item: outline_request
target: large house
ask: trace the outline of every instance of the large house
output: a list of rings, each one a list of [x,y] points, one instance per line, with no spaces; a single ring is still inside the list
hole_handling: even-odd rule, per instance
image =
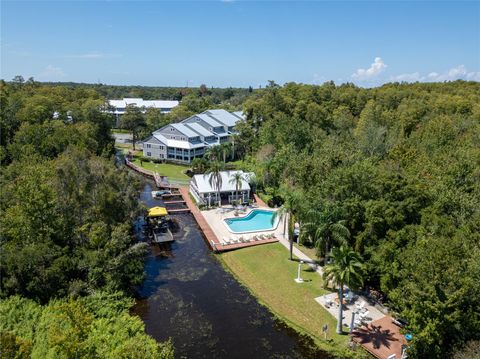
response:
[[[168,113],[175,107],[179,105],[179,101],[157,100],[144,100],[141,98],[125,98],[122,100],[109,100],[109,105],[111,108],[110,112],[116,116],[117,125],[118,125],[120,118],[125,112],[127,106],[135,106],[141,108],[155,108],[159,109],[163,113]]]
[[[189,164],[195,157],[202,157],[208,147],[229,141],[231,137],[235,132],[234,126],[240,121],[244,120],[243,112],[230,112],[220,109],[203,111],[203,113],[194,115],[186,119],[179,123],[174,123],[167,125],[152,133],[152,136],[143,141],[143,156],[158,159]]]

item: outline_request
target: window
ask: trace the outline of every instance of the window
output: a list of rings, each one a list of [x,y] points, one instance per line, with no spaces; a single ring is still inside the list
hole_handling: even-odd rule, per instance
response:
[[[164,146],[159,146],[160,151],[161,150],[164,150]]]
[[[175,129],[174,128],[170,128],[170,130],[172,133]]]
[[[147,144],[146,148],[147,146],[147,148],[151,148],[151,144]]]
[[[151,152],[147,152],[147,156],[151,156]]]

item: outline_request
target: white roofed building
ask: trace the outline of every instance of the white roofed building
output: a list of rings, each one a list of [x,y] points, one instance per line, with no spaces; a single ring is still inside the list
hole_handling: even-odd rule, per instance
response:
[[[189,164],[194,158],[203,156],[207,148],[213,146],[229,141],[231,137],[235,132],[234,126],[239,122],[243,121],[243,117],[236,114],[241,114],[241,112],[234,114],[224,110],[209,110],[199,114],[194,115],[178,123],[173,123],[165,126],[153,132],[151,136],[143,141],[143,153],[145,157]]]
[[[179,101],[173,100],[144,100],[141,98],[125,98],[122,100],[109,100],[108,102],[111,109],[110,113],[112,113],[116,116],[117,124],[118,125],[119,118],[125,113],[126,107],[130,105],[146,109],[151,108],[155,108],[159,109],[163,113],[168,113],[175,107],[179,105]]]
[[[215,184],[210,179],[212,174],[200,174],[194,175],[190,182],[190,192],[199,204],[211,205],[219,202],[218,193],[220,192],[221,199],[225,201],[226,200],[230,203],[239,199],[242,202],[247,202],[250,196],[251,189],[249,183],[250,178],[255,175],[252,173],[248,173],[241,171],[221,171],[221,180],[220,187],[218,190]],[[242,175],[241,186],[239,186],[238,193],[235,182],[231,180],[236,173],[240,173]]]

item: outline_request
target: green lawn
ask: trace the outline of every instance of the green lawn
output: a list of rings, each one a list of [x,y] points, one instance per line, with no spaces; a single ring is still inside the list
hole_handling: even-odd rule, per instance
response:
[[[318,260],[317,256],[316,255],[316,248],[312,247],[312,248],[304,246],[305,245],[294,243],[294,246],[306,255],[308,256],[313,260]]]
[[[131,133],[131,131],[124,129],[112,128],[111,131],[113,133],[117,133],[126,134]]]
[[[137,157],[133,161],[133,163],[146,169],[157,172],[163,176],[167,176],[169,179],[183,181],[188,181],[190,178],[184,172],[190,167],[186,166],[178,165],[174,164],[166,163],[157,164],[152,162],[145,162],[145,160],[141,166],[140,161]]]
[[[244,284],[248,287],[259,300],[267,306],[279,317],[301,332],[310,334],[321,348],[332,351],[341,356],[349,355],[346,351],[346,344],[349,336],[335,334],[336,320],[313,299],[328,292],[322,288],[322,279],[315,271],[307,271],[305,266],[301,276],[307,281],[302,284],[297,284],[294,280],[297,274],[298,262],[288,261],[288,250],[279,243],[262,245],[224,253],[219,256],[228,269]],[[328,337],[329,341],[325,341],[321,329],[324,324],[328,324],[329,328]]]

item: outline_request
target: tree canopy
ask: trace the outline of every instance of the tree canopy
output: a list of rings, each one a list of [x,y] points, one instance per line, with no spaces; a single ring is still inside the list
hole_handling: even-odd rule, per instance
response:
[[[410,353],[418,357],[443,357],[457,346],[469,340],[478,340],[480,331],[480,294],[478,290],[480,254],[479,222],[480,218],[480,83],[456,81],[448,83],[391,83],[377,88],[365,89],[349,84],[338,86],[331,82],[318,86],[290,83],[257,91],[245,104],[246,121],[237,126],[240,140],[236,144],[249,167],[257,173],[259,190],[266,193],[274,204],[280,205],[283,200],[280,189],[286,187],[301,192],[304,200],[291,208],[296,220],[304,224],[315,223],[310,233],[323,237],[320,242],[330,241],[334,232],[328,231],[332,224],[340,223],[349,231],[348,244],[364,257],[366,267],[365,286],[382,291],[389,307],[408,319],[414,337]]]
[[[9,84],[0,81],[0,155],[1,163],[0,186],[0,279],[0,335],[3,357],[16,358],[89,358],[93,357],[118,358],[172,358],[171,345],[160,346],[144,333],[142,321],[127,314],[132,303],[128,297],[143,280],[146,243],[137,243],[133,235],[132,222],[141,211],[138,201],[139,180],[126,170],[115,165],[113,141],[110,135],[112,117],[102,111],[106,101],[93,89],[43,86],[32,81],[19,81]]]

